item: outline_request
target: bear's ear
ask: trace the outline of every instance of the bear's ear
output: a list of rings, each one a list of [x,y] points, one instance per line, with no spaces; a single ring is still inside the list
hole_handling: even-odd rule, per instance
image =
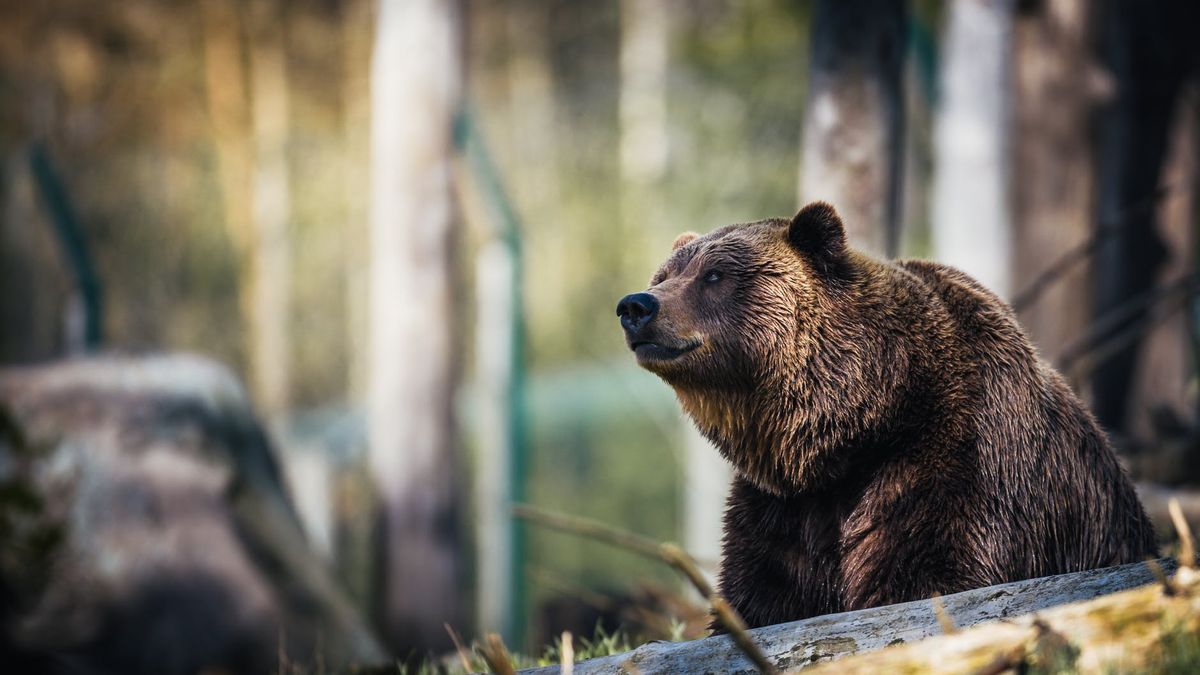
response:
[[[844,259],[846,251],[846,237],[843,223],[834,208],[829,203],[818,201],[809,204],[801,209],[791,221],[788,231],[788,242],[801,254],[807,257],[820,269],[833,272]]]
[[[694,232],[689,231],[681,234],[675,239],[672,245],[672,252],[673,252],[684,246],[699,237],[700,235]]]

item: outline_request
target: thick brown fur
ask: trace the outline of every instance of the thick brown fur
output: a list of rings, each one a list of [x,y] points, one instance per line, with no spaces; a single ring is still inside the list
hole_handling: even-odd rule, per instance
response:
[[[626,330],[640,363],[673,386],[685,411],[737,470],[727,503],[720,590],[752,627],[944,594],[998,583],[1138,561],[1156,553],[1152,528],[1103,431],[1058,374],[1036,354],[1007,304],[960,271],[928,261],[880,261],[846,247],[843,226],[831,206],[816,202],[792,218],[728,226],[701,237],[681,237],[646,291],[658,301],[657,313],[645,325]]]

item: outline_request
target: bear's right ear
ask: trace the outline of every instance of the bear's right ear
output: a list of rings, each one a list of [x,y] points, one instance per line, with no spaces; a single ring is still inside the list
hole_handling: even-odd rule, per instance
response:
[[[694,232],[689,231],[681,234],[675,239],[672,245],[672,252],[673,252],[701,236]]]
[[[845,258],[846,250],[846,237],[843,223],[834,208],[826,202],[818,201],[809,204],[801,209],[791,221],[787,235],[790,244],[822,271],[833,272]]]

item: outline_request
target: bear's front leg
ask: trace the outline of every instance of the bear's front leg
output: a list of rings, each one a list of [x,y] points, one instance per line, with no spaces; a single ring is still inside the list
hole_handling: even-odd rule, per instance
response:
[[[842,536],[842,567],[843,597],[847,611],[928,598],[986,586],[1007,581],[996,563],[1002,544],[989,539],[990,532],[971,508],[971,499],[959,486],[931,481],[906,490],[868,489],[854,512],[844,521]]]
[[[751,628],[842,611],[838,577],[836,516],[817,500],[775,497],[758,489],[738,475],[731,486],[725,517],[722,561],[719,578],[719,591]],[[714,622],[714,632],[725,632]]]

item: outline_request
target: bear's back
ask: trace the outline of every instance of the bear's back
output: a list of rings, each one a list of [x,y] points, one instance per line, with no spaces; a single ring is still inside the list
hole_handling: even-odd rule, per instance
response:
[[[1004,525],[1005,550],[999,557],[1006,581],[1137,561],[1155,553],[1153,531],[1131,485],[1097,422],[1053,367],[1040,358],[1009,305],[962,271],[930,261],[900,261],[896,264],[922,281],[941,302],[957,334],[953,337],[967,363],[969,402],[962,408],[973,433],[980,466],[987,467],[981,487],[999,513],[982,512],[981,517]],[[1081,527],[1063,527],[1070,523],[1087,524]]]

